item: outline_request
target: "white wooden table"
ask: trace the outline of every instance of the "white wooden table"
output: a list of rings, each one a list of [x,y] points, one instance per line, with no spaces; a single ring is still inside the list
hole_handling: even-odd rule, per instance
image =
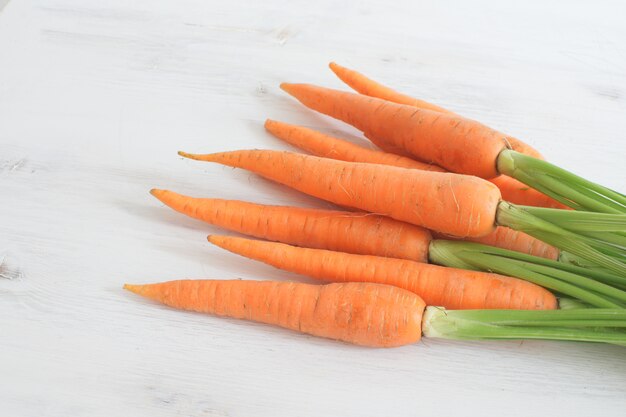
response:
[[[250,147],[287,149],[263,131],[262,122],[267,117],[332,130],[354,131],[302,108],[278,89],[280,80],[341,86],[325,66],[331,60],[351,66],[404,91],[426,98],[526,139],[555,162],[621,191],[626,190],[626,31],[624,2],[557,2],[548,7],[545,1],[412,2],[331,2],[235,1],[11,0],[0,13],[0,385],[0,415],[12,417],[51,416],[391,416],[438,415],[525,416],[530,415],[623,416],[626,411],[626,350],[617,347],[555,342],[505,342],[493,343],[433,341],[392,350],[370,350],[296,334],[278,328],[169,310],[121,290],[122,282],[149,282],[189,277],[302,279],[209,246],[204,237],[217,230],[168,210],[147,194],[150,187],[162,187],[193,195],[243,199],[272,204],[325,205],[241,171],[183,160],[175,155],[178,149],[205,152]]]

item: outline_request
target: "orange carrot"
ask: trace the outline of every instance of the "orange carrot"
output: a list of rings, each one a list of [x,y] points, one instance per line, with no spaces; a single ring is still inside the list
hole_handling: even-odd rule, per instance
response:
[[[448,309],[554,309],[558,306],[555,296],[547,290],[535,284],[522,280],[489,273],[456,269],[398,259],[364,255],[358,255],[318,249],[301,248],[279,243],[224,236],[209,236],[208,241],[231,252],[272,265],[277,268],[304,275],[321,280],[335,282],[369,282],[396,286],[417,294],[429,305],[443,306]]]
[[[400,168],[375,164],[354,163],[285,152],[262,150],[244,150],[204,155],[195,155],[179,152],[183,156],[198,160],[214,162],[233,167],[243,168],[310,195],[344,206],[348,206],[383,215],[443,233],[460,237],[479,237],[491,233],[495,228],[495,216],[500,200],[500,192],[496,186],[477,177],[445,173]]]
[[[474,175],[489,179],[499,175],[496,165],[497,156],[506,148],[505,135],[479,123],[453,114],[438,112],[395,103],[367,96],[305,84],[292,84],[282,83],[281,88],[296,98],[305,106],[350,124],[363,132],[370,138],[375,137],[405,150],[417,159],[440,166],[454,172]]]
[[[455,113],[434,104],[402,94],[371,79],[353,70],[341,66],[335,63],[330,63],[329,65],[332,71],[345,83],[359,93],[369,96],[378,98],[392,102],[411,106],[432,111],[451,114]],[[506,140],[513,150],[532,156],[536,158],[543,159],[542,155],[536,149],[516,138],[510,136],[506,136]]]
[[[302,246],[360,254],[366,254],[408,259],[427,263],[428,251],[431,235],[428,230],[383,216],[369,213],[333,210],[309,209],[296,207],[263,205],[240,201],[190,197],[165,190],[154,189],[150,192],[159,200],[173,209],[196,219],[230,230],[259,238]]]
[[[392,347],[418,342],[421,337],[421,321],[425,306],[423,300],[413,293],[396,287],[369,283],[342,283],[323,285],[314,285],[286,282],[231,280],[180,280],[153,284],[139,285],[126,284],[124,288],[137,294],[175,308],[271,324],[313,335],[371,347]]]
[[[397,154],[377,151],[365,148],[352,143],[299,126],[268,120],[265,127],[277,137],[291,144],[317,156],[353,162],[366,162],[407,168],[422,169],[444,172],[442,168],[436,165],[422,163]],[[500,190],[504,200],[517,204],[542,207],[567,209],[567,207],[534,189],[510,177],[502,175],[491,180]],[[391,152],[402,152],[392,148]]]
[[[344,67],[332,62],[329,65],[330,68],[343,82],[356,91],[361,94],[393,102],[412,106],[443,113],[452,113],[451,111],[431,103],[402,94],[369,78],[358,72]]]
[[[268,119],[265,123],[265,128],[276,137],[316,156],[352,162],[374,163],[399,167],[443,172],[443,169],[435,165],[419,162],[412,159],[394,154],[369,149],[322,133],[311,129]]]

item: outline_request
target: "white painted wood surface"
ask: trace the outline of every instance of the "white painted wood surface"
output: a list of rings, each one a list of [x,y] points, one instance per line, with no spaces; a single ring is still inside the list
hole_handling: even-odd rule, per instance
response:
[[[360,2],[178,1],[12,0],[0,13],[0,404],[1,416],[239,416],[580,415],[622,416],[626,407],[626,350],[611,346],[542,342],[469,343],[433,341],[394,350],[369,350],[291,333],[282,329],[169,310],[122,291],[121,283],[157,281],[188,277],[301,279],[211,247],[204,236],[217,230],[171,212],[146,193],[154,185],[196,195],[315,206],[324,205],[244,172],[182,160],[174,152],[285,147],[261,129],[266,116],[325,129],[351,130],[302,108],[277,88],[281,80],[341,86],[325,66],[330,59],[357,68],[402,90],[442,104],[524,138],[557,163],[614,188],[625,191],[626,74],[626,9],[623,2],[543,1]]]

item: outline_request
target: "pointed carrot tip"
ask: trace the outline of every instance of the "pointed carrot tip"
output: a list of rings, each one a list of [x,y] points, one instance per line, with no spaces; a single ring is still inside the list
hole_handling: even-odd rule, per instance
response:
[[[280,86],[281,89],[286,92],[290,94],[291,94],[291,91],[294,84],[288,83],[281,83]]]
[[[129,284],[125,283],[123,287],[123,289],[127,290],[136,294],[140,294],[140,292],[142,285]]]
[[[153,196],[158,198],[165,190],[154,188],[153,188],[148,192]]]
[[[275,123],[275,121],[271,119],[269,119],[269,118],[265,120],[264,126],[266,129],[271,125]]]

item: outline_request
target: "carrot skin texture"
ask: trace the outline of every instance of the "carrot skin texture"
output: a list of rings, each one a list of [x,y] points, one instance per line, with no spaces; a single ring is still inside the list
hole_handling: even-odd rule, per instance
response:
[[[242,168],[310,195],[338,204],[384,215],[443,233],[460,237],[472,236],[477,237],[483,236],[495,230],[495,215],[500,199],[500,192],[495,185],[477,177],[400,168],[382,165],[346,162],[287,152],[263,150],[244,150],[204,155],[179,154],[193,159],[218,163],[228,166]]]
[[[405,260],[363,255],[357,255],[325,250],[296,247],[279,243],[215,235],[207,237],[210,242],[231,252],[266,263],[280,269],[301,274],[320,280],[334,282],[367,282],[391,285],[410,291],[420,296],[427,305],[441,306],[450,309],[556,309],[557,301],[554,295],[545,289],[529,282],[495,274],[451,268]]]
[[[448,114],[457,114],[449,110],[428,102],[402,94],[367,77],[353,70],[341,66],[335,63],[330,63],[329,67],[343,82],[356,91],[361,94],[397,103]],[[541,153],[526,143],[514,137],[506,135],[506,140],[512,149],[525,154],[536,158],[543,159]]]
[[[395,103],[367,96],[305,84],[291,84],[283,83],[280,87],[307,107],[350,124],[360,130],[369,138],[375,137],[405,150],[419,160],[438,165],[450,171],[486,178],[493,178],[499,175],[496,165],[498,154],[507,147],[503,134],[477,122],[452,114],[438,112]]]
[[[150,192],[162,202],[178,212],[216,226],[259,238],[302,246],[360,254],[366,254],[409,259],[419,262],[427,262],[429,244],[432,237],[429,230],[383,216],[368,213],[333,210],[309,209],[295,207],[262,205],[240,201],[190,197],[165,190],[155,190]]]
[[[423,163],[400,155],[373,150],[333,137],[311,129],[268,119],[265,123],[265,128],[276,137],[296,147],[316,156],[351,162],[376,163],[385,165],[430,171],[445,172],[442,168],[435,165]]]
[[[418,342],[421,337],[421,319],[426,304],[416,294],[395,287],[368,283],[342,283],[323,285],[315,285],[287,282],[234,280],[181,280],[153,284],[135,285],[126,284],[124,288],[137,294],[175,308],[270,324],[313,335],[371,347],[394,347]]]

